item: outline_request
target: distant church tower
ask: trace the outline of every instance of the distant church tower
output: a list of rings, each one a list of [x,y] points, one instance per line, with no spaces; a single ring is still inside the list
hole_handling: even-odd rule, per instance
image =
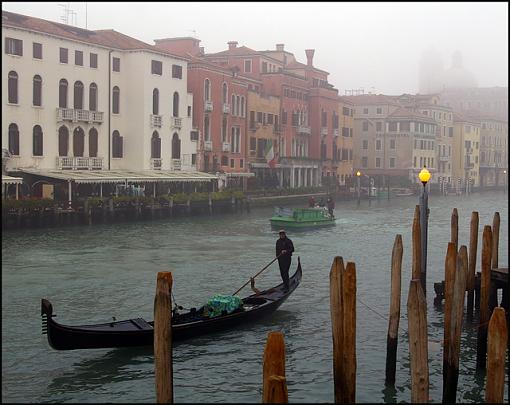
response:
[[[430,94],[439,92],[442,89],[441,80],[444,70],[444,63],[441,54],[433,48],[430,48],[423,52],[421,58],[419,65],[419,94]]]
[[[462,56],[461,51],[455,51],[452,57],[452,66],[444,72],[441,78],[442,90],[453,89],[460,89],[477,87],[477,82],[474,76],[471,72],[467,70],[463,67]]]

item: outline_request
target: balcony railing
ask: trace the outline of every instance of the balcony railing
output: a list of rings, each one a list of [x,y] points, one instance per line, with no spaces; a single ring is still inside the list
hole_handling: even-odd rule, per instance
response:
[[[328,128],[326,127],[321,127],[321,131],[320,131],[322,136],[327,136],[328,132]]]
[[[150,117],[150,122],[151,128],[157,127],[160,128],[162,127],[162,117],[161,115],[157,115],[151,114]]]
[[[439,159],[442,162],[446,162],[450,161],[450,156],[448,155],[441,155],[440,154]]]
[[[182,164],[181,159],[171,159],[171,169],[176,171],[180,171],[182,167]]]
[[[310,135],[311,133],[311,128],[307,126],[303,126],[301,125],[297,127],[297,132],[301,134],[305,134]]]
[[[222,147],[222,151],[225,152],[229,152],[230,150],[230,143],[226,142],[223,142]]]
[[[181,129],[182,125],[182,118],[172,117],[171,124],[173,129],[174,128]]]
[[[103,112],[85,110],[79,109],[61,108],[57,108],[57,120],[62,121],[66,120],[67,121],[77,122],[79,121],[91,123],[103,123]]]
[[[230,105],[225,103],[223,105],[223,113],[227,114],[230,113]]]
[[[210,112],[213,111],[213,105],[212,101],[208,100],[207,99],[204,103],[204,109],[206,112]]]
[[[151,169],[154,170],[161,170],[162,164],[162,159],[160,158],[151,158]]]
[[[261,125],[255,122],[250,122],[249,126],[249,130],[253,131],[257,131],[260,126]]]
[[[334,137],[338,137],[339,135],[339,129],[333,129],[333,135]]]
[[[466,148],[466,154],[469,155],[473,154],[473,148]]]
[[[204,150],[207,151],[212,151],[212,141],[204,141]]]
[[[56,157],[56,164],[58,169],[83,170],[99,170],[103,169],[103,157]]]

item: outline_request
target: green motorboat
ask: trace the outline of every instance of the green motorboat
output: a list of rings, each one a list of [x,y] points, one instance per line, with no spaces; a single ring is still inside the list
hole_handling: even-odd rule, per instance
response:
[[[273,227],[296,229],[297,228],[305,228],[327,226],[335,225],[335,216],[330,216],[327,209],[323,207],[313,208],[302,208],[294,209],[279,207],[275,207],[275,211],[273,217],[271,217],[270,222]]]

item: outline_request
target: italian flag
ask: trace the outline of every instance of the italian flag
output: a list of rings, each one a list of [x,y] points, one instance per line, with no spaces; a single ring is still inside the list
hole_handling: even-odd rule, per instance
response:
[[[269,167],[271,168],[275,168],[276,166],[276,160],[274,152],[273,144],[272,140],[266,140],[265,153],[265,157]]]

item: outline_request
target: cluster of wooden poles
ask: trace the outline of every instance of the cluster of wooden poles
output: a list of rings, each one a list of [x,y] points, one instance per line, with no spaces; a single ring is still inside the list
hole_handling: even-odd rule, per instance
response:
[[[478,213],[474,212],[472,217],[469,256],[465,245],[458,247],[458,214],[455,208],[452,217],[452,241],[448,243],[445,265],[445,288],[443,374],[443,403],[455,403],[459,371],[460,338],[464,308],[465,291],[468,291],[468,307],[473,312],[473,301],[478,229]],[[337,256],[333,261],[330,272],[330,305],[333,347],[334,403],[354,403],[356,390],[356,264],[350,261],[344,266],[343,257]],[[480,310],[480,323],[478,329],[477,369],[487,369],[486,388],[486,401],[490,403],[502,403],[504,394],[504,376],[505,358],[508,341],[507,323],[504,308],[495,307],[491,317],[489,311],[489,290],[491,263],[497,267],[497,247],[499,236],[499,213],[496,213],[493,228],[498,230],[492,233],[490,225],[484,226],[481,267]],[[421,273],[420,213],[417,205],[413,223],[412,274],[407,303],[411,385],[411,402],[425,403],[429,401],[428,342],[427,329],[427,305],[423,284],[425,279]],[[154,305],[154,341],[156,397],[158,403],[173,403],[172,349],[171,324],[171,299],[172,277],[171,272],[159,272],[157,278],[157,284]],[[265,348],[263,362],[262,403],[289,403],[285,372],[285,347],[283,334],[279,332],[269,332]],[[403,248],[401,235],[396,235],[391,258],[391,289],[390,312],[387,340],[386,386],[395,386],[401,290],[401,275]]]

